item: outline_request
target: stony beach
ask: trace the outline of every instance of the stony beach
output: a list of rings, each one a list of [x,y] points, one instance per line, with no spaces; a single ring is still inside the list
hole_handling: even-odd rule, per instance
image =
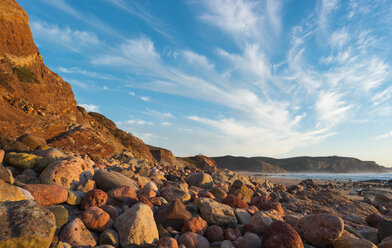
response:
[[[214,159],[201,155],[184,158],[175,157],[172,152],[166,149],[148,145],[133,135],[117,128],[116,124],[101,114],[87,111],[76,103],[71,86],[44,64],[43,59],[33,40],[28,15],[15,0],[1,0],[0,8],[0,248],[85,248],[89,247],[112,248],[148,247],[169,248],[356,248],[392,248],[392,181],[382,182],[357,182],[314,180],[302,180],[266,177],[257,177],[220,168]],[[355,169],[372,168],[384,169],[372,162],[364,163],[356,159],[351,159],[358,165]],[[262,166],[282,172],[281,168],[262,162]]]
[[[44,140],[34,136],[29,139],[29,146],[34,148],[32,152],[0,152],[2,164],[0,168],[1,181],[0,202],[0,247],[167,247],[203,248],[208,247],[264,248],[269,247],[382,247],[392,247],[392,183],[320,181],[254,177],[218,169],[213,160],[200,155],[198,167],[179,167],[138,159],[125,152],[111,158],[94,161],[87,155],[67,154],[45,144]]]

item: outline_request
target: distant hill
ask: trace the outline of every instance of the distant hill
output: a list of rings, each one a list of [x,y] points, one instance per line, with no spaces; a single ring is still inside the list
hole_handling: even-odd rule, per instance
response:
[[[309,172],[320,173],[367,173],[371,172],[376,173],[391,172],[391,169],[379,165],[373,161],[362,161],[356,158],[332,156],[324,157],[297,157],[281,159],[278,159],[266,157],[249,157],[251,158],[244,157],[225,156],[221,157],[215,157],[213,158],[216,162],[219,168],[225,168],[236,171],[244,171],[268,173],[282,173],[286,172],[293,173]]]

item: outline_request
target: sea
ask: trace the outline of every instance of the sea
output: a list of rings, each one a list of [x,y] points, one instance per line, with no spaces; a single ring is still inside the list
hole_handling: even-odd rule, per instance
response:
[[[392,180],[392,173],[378,173],[348,174],[342,174],[320,173],[291,173],[289,174],[271,174],[267,176],[271,177],[284,178],[296,179],[300,179],[305,180],[305,179],[324,180],[329,180],[350,181],[361,181],[378,180],[385,181]]]

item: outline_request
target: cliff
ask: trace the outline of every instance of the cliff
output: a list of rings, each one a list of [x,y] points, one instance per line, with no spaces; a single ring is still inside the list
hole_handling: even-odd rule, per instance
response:
[[[13,140],[25,134],[33,134],[44,138],[51,145],[66,151],[82,154],[88,154],[92,157],[97,158],[109,157],[125,150],[130,151],[135,157],[152,161],[156,160],[153,154],[165,153],[165,156],[156,156],[159,162],[166,162],[171,163],[176,159],[170,151],[158,148],[151,148],[138,138],[117,128],[113,122],[102,115],[97,113],[88,113],[82,108],[77,106],[71,86],[58,75],[50,70],[45,64],[41,55],[33,40],[28,20],[28,15],[18,4],[15,0],[1,0],[0,5],[0,132],[0,137]]]

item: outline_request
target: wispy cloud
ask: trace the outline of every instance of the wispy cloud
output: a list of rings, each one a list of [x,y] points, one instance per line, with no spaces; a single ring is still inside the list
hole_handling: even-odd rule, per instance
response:
[[[149,102],[151,101],[151,97],[147,96],[141,96],[140,99],[144,101]]]
[[[162,112],[155,110],[154,110],[147,108],[145,112],[144,113],[144,114],[158,118],[173,118],[175,117],[171,114],[173,113],[167,112]]]
[[[41,40],[45,40],[52,43],[66,47],[66,48],[75,52],[80,52],[81,48],[85,48],[98,45],[99,41],[98,37],[94,33],[83,31],[73,30],[69,27],[65,27],[61,28],[56,25],[38,21],[34,21],[30,23],[33,34]]]
[[[318,113],[318,117],[320,122],[329,125],[333,125],[342,122],[346,118],[348,118],[347,113],[352,107],[343,100],[342,99],[344,96],[336,92],[325,92],[321,91],[319,95],[316,104],[316,109]]]
[[[142,20],[150,26],[154,30],[167,38],[172,38],[171,30],[169,26],[163,21],[153,15],[146,10],[145,7],[141,7],[139,2],[134,0],[129,1],[119,0],[110,0],[107,2],[109,2],[113,5]]]
[[[271,36],[276,37],[281,32],[281,1],[277,0],[257,1],[235,0],[222,0],[212,1],[204,0],[199,3],[203,5],[205,11],[200,15],[200,19],[217,27],[230,35],[238,42],[242,45],[248,42],[258,42],[263,45],[268,46]]]
[[[108,74],[104,74],[96,72],[90,71],[85,70],[78,67],[64,68],[66,67],[59,67],[55,70],[58,72],[66,74],[77,74],[84,75],[91,78],[94,78],[106,80],[112,80],[116,78],[112,75]]]
[[[169,122],[161,122],[161,125],[164,126],[170,126],[173,125]]]
[[[139,120],[130,120],[126,121],[128,124],[143,125],[153,125],[154,123],[149,121]]]
[[[87,13],[79,11],[73,7],[64,0],[58,0],[54,1],[50,0],[40,0],[51,6],[59,10],[64,12],[73,17],[91,26],[108,34],[113,35],[114,35],[121,38],[123,36],[122,35],[118,33],[115,29],[109,26],[104,22],[94,15]]]
[[[392,131],[390,131],[386,133],[378,136],[374,139],[386,139],[392,137]]]

